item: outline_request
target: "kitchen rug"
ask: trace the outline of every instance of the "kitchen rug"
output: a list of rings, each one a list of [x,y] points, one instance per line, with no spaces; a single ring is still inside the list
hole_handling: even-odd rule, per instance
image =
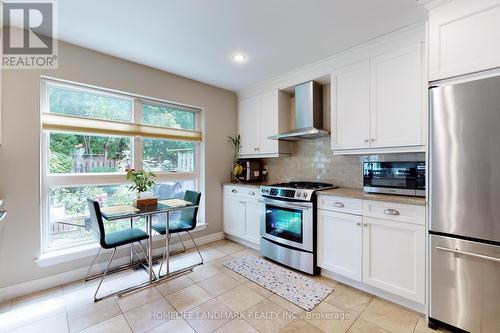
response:
[[[242,256],[226,262],[223,264],[230,269],[251,280],[261,286],[286,299],[304,309],[310,311],[328,296],[333,290],[333,288],[326,286],[307,277],[257,257],[251,256]]]

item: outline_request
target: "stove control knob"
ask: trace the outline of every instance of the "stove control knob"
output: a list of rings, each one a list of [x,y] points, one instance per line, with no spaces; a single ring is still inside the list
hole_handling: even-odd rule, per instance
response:
[[[301,192],[298,192],[297,190],[296,195],[299,199],[301,196]]]
[[[306,198],[307,198],[308,194],[307,192],[304,192],[303,197]]]

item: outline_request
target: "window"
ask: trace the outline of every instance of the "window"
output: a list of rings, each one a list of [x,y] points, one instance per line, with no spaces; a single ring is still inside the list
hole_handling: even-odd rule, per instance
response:
[[[156,173],[154,192],[159,199],[181,197],[186,189],[199,190],[201,185],[199,169],[200,143],[200,110],[193,108],[117,92],[44,78],[42,82],[41,110],[42,114],[42,236],[43,252],[84,245],[94,241],[92,235],[85,230],[85,221],[89,216],[86,201],[87,197],[96,198],[102,206],[130,204],[135,195],[128,190],[125,173],[128,168],[144,169]],[[105,224],[109,231],[117,230],[129,225],[130,221],[116,221]]]

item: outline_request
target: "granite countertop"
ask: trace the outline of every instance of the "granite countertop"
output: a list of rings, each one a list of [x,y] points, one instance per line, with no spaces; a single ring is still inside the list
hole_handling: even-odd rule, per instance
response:
[[[425,206],[426,204],[426,198],[420,197],[415,197],[398,195],[384,194],[377,194],[364,192],[362,189],[348,188],[338,188],[334,189],[326,190],[316,192],[319,195],[327,195],[344,197],[361,199],[366,200],[389,202],[404,204],[418,205]]]

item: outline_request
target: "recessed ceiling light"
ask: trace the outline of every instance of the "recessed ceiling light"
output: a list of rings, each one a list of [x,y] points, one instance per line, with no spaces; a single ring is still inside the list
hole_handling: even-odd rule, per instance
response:
[[[236,63],[241,64],[246,62],[247,61],[247,57],[243,54],[239,53],[232,55],[232,60]]]

